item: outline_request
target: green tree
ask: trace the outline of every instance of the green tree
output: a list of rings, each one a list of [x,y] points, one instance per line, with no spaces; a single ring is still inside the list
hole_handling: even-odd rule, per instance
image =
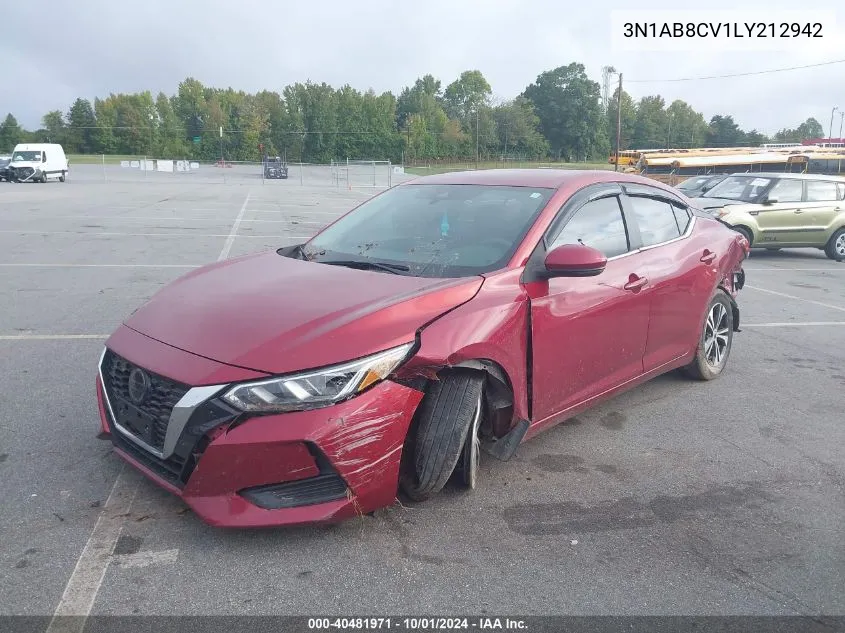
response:
[[[102,100],[95,97],[94,108],[97,126],[92,137],[92,139],[95,153],[112,154],[118,153],[118,141],[115,135],[115,127],[117,123],[117,116],[115,102],[111,99]]]
[[[674,148],[696,147],[705,141],[708,129],[707,124],[702,114],[696,111],[688,104],[681,100],[675,100],[667,109],[667,146]]]
[[[463,71],[458,79],[448,85],[443,94],[443,102],[446,113],[451,118],[461,120],[466,130],[470,125],[470,119],[478,109],[489,104],[492,88],[481,72],[477,70]]]
[[[600,103],[600,85],[588,78],[583,64],[572,63],[540,74],[535,81],[525,89],[523,95],[531,101],[540,120],[540,128],[555,154],[568,160],[579,160],[586,156],[596,157],[607,149],[607,138]]]
[[[417,79],[413,87],[405,87],[400,94],[397,100],[397,123],[398,129],[404,129],[407,117],[413,114],[419,114],[423,108],[422,102],[427,99],[439,103],[441,100],[441,81],[428,74]]]
[[[49,112],[42,117],[42,125],[44,129],[45,142],[56,143],[64,145],[66,141],[65,135],[66,131],[66,127],[62,112],[58,110],[54,110]]]
[[[746,133],[746,144],[753,146],[759,146],[765,143],[769,143],[769,138],[755,129],[753,129]]]
[[[207,127],[208,111],[208,105],[206,99],[206,91],[202,83],[192,77],[188,77],[178,85],[177,93],[172,103],[176,114],[184,131],[184,139],[190,143],[194,137],[201,137],[200,146],[194,146],[194,157],[209,159],[219,155],[219,141],[216,128]]]
[[[67,152],[74,153],[88,154],[95,152],[95,130],[97,123],[95,113],[90,101],[78,97],[69,110],[66,118],[68,123],[66,132]]]
[[[0,150],[11,152],[18,143],[22,140],[24,133],[13,114],[9,113],[0,125]]]
[[[734,121],[732,116],[715,115],[711,119],[709,124],[706,138],[708,146],[715,147],[719,147],[740,146],[746,144],[746,138],[745,134]]]
[[[634,138],[637,119],[637,111],[636,106],[631,96],[623,89],[621,103],[621,118],[620,149],[629,149],[634,148]],[[617,131],[617,109],[619,105],[619,88],[617,87],[609,101],[607,112],[607,136],[611,145],[611,152],[615,151],[615,146]]]
[[[798,143],[805,140],[817,138],[823,138],[825,135],[822,125],[814,118],[810,117],[795,129],[783,129],[777,132],[775,136],[775,141],[783,143],[787,143],[791,142]]]
[[[518,97],[510,101],[500,104],[493,109],[493,115],[497,125],[498,141],[503,158],[514,156],[521,158],[537,158],[548,154],[549,146],[539,129],[540,121],[534,110],[533,102],[524,97]]]
[[[183,127],[177,116],[173,105],[173,101],[161,91],[156,98],[155,104],[157,127],[156,141],[155,145],[156,153],[164,157],[181,158],[192,156],[192,152],[186,140]]]
[[[665,110],[665,102],[659,94],[641,98],[637,106],[637,114],[632,143],[636,149],[653,149],[666,147],[669,136],[668,116]]]

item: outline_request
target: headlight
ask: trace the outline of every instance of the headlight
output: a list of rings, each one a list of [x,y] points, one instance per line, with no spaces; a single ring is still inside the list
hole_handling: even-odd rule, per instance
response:
[[[356,394],[388,377],[407,356],[415,343],[411,342],[395,348],[351,362],[310,372],[290,375],[237,385],[223,395],[224,400],[238,409],[251,412],[283,412],[310,409],[329,405]]]

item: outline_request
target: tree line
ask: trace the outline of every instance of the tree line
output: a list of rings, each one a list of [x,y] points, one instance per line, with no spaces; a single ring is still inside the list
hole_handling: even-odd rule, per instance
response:
[[[795,142],[824,135],[822,125],[811,117],[794,129],[783,129],[770,139],[756,130],[743,131],[730,115],[715,115],[709,120],[682,99],[668,104],[658,94],[635,100],[626,92],[616,92],[603,104],[600,85],[588,76],[582,63],[572,63],[543,72],[514,99],[495,102],[490,84],[479,70],[467,70],[446,86],[430,74],[423,76],[397,94],[360,91],[346,84],[337,89],[325,83],[295,83],[278,92],[267,90],[255,93],[209,87],[190,77],[180,83],[174,96],[161,93],[112,94],[104,98],[76,99],[66,113],[58,110],[45,113],[39,130],[23,130],[11,112],[0,125],[0,151],[10,151],[17,142],[60,142],[69,154],[117,154],[199,159],[258,160],[263,153],[286,156],[289,161],[325,163],[346,158],[403,162],[463,160],[514,160],[607,161],[615,146],[618,103],[621,107],[621,148],[646,148],[757,145],[767,142]]]

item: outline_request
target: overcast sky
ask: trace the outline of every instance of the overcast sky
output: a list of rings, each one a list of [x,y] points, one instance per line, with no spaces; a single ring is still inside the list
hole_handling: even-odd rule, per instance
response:
[[[11,111],[26,128],[38,127],[43,113],[57,108],[65,112],[77,96],[93,99],[113,92],[162,91],[173,95],[180,80],[190,75],[209,85],[255,91],[262,89],[280,90],[289,83],[308,80],[397,92],[423,74],[432,73],[446,85],[466,69],[480,69],[491,83],[496,98],[513,98],[541,72],[574,61],[583,62],[592,79],[601,82],[601,66],[611,65],[622,72],[626,90],[635,98],[658,93],[668,100],[684,99],[706,116],[731,113],[745,130],[753,127],[770,134],[783,127],[794,127],[811,115],[819,120],[827,133],[833,105],[845,109],[845,64],[748,77],[705,81],[634,83],[638,80],[707,76],[817,63],[845,58],[845,9],[839,0],[707,2],[707,12],[742,5],[744,13],[766,23],[777,16],[776,10],[824,9],[837,20],[824,24],[821,41],[777,41],[778,51],[721,51],[714,45],[673,52],[635,52],[614,47],[612,12],[631,9],[675,11],[685,3],[659,0],[587,2],[568,0],[426,0],[418,3],[399,0],[320,0],[313,2],[282,0],[76,0],[70,4],[51,0],[45,3],[15,1],[3,4],[0,33],[0,117]],[[837,112],[833,127],[836,136],[840,120]]]

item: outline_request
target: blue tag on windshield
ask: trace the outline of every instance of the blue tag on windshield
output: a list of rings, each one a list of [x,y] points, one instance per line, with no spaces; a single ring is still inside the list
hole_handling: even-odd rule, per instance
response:
[[[448,218],[446,213],[444,212],[441,222],[441,236],[446,237],[448,234],[449,228]]]

